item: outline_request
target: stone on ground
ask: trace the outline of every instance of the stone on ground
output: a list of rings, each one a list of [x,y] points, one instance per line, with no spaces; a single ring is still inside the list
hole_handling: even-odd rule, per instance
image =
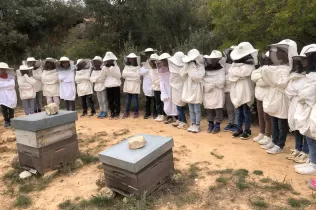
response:
[[[32,176],[32,174],[28,171],[23,171],[23,172],[19,174],[19,177],[22,179],[24,179]]]
[[[137,136],[130,138],[128,141],[129,149],[130,149],[134,150],[139,149],[145,146],[146,142],[145,138],[142,136]]]
[[[3,143],[10,142],[14,142],[16,139],[16,137],[13,131],[11,130],[9,130],[7,131],[3,133],[2,133],[1,137],[0,144]]]
[[[110,188],[106,187],[104,187],[99,191],[99,195],[106,198],[111,199],[115,197],[115,192],[113,192]]]
[[[79,168],[83,166],[84,164],[82,160],[78,158],[78,159],[75,160],[74,165],[75,168]]]
[[[53,170],[55,171],[50,171],[45,173],[43,176],[44,180],[46,178],[51,178],[55,176],[58,172],[58,170]]]
[[[129,133],[129,129],[120,129],[113,132],[114,137],[115,136],[123,135]]]
[[[51,116],[49,115],[56,115],[58,113],[59,107],[57,104],[53,103],[50,104],[44,107],[47,114],[47,115]]]

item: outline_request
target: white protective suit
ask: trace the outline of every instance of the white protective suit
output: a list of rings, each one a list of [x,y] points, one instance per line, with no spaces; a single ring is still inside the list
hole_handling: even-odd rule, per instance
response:
[[[286,88],[290,78],[289,75],[291,68],[290,66],[282,65],[278,66],[262,66],[262,77],[264,81],[269,85],[269,91],[265,96],[263,102],[263,106],[264,112],[268,114],[273,117],[276,117],[282,119],[287,119],[288,117],[289,103],[289,99],[285,93],[285,88]]]
[[[15,79],[13,75],[8,74],[8,78],[5,79],[1,78],[0,79],[0,104],[13,109],[16,107],[17,103],[17,97],[15,87]]]
[[[160,91],[160,80],[157,69],[153,69],[150,74],[152,81],[152,87],[153,91]]]
[[[72,65],[69,70],[58,70],[58,77],[60,85],[60,98],[64,100],[73,101],[75,100],[76,96],[75,74],[74,68]]]
[[[307,79],[305,74],[291,73],[289,82],[285,90],[285,92],[288,97],[290,101],[289,109],[288,114],[288,123],[291,131],[294,131],[299,130],[299,129],[294,119],[294,115],[296,111],[298,104],[298,97],[299,91],[303,88],[305,84]]]
[[[255,69],[254,65],[252,65],[241,63],[233,63],[229,70],[228,76],[231,83],[231,87],[230,94],[231,100],[235,108],[237,108],[246,103],[249,107],[250,106],[254,103],[254,85],[252,81],[251,80],[251,75],[253,70],[255,70]]]
[[[229,70],[232,65],[233,64],[227,63],[224,64],[225,70],[225,86],[224,91],[225,93],[229,93],[231,88],[231,81],[230,83],[228,74]]]
[[[149,64],[147,60],[146,62],[140,70],[140,74],[143,78],[143,91],[145,96],[152,97],[154,96],[154,94],[152,86],[153,85],[152,82],[151,72],[154,71]]]
[[[56,69],[52,70],[44,70],[41,77],[41,80],[43,84],[43,96],[48,97],[57,97],[60,95],[59,90],[60,87],[59,83],[58,74]]]
[[[204,78],[204,80],[203,103],[205,109],[216,109],[223,108],[225,103],[225,94],[224,90],[225,84],[225,69],[223,68],[219,70],[216,70],[206,71]]]
[[[76,71],[75,80],[77,84],[77,92],[79,97],[82,96],[93,94],[93,86],[90,80],[91,73],[91,69],[81,69],[83,70],[78,70]]]
[[[182,69],[181,68],[180,75],[184,78],[184,82],[182,96],[182,101],[183,101],[190,104],[202,104],[203,100],[203,78],[205,74],[205,69],[204,64],[197,64],[197,65],[193,62],[189,62],[191,63],[186,63]]]
[[[42,77],[41,78],[43,70],[41,67],[37,68],[36,70],[32,70],[32,74],[34,79],[36,80],[35,89],[36,92],[42,91],[42,79],[41,81]]]
[[[180,74],[180,70],[184,67],[182,66],[178,66],[175,64],[170,60],[168,60],[169,62],[170,77],[169,82],[170,82],[172,98],[172,102],[176,105],[181,107],[186,105],[186,103],[182,101],[182,96],[184,80],[182,76]]]
[[[93,83],[94,83],[94,91],[99,92],[103,91],[105,88],[105,76],[106,78],[105,70],[93,70],[90,77],[90,82]]]
[[[17,76],[19,88],[19,91],[21,100],[28,99],[32,99],[36,97],[36,89],[35,91],[36,80],[32,77],[30,77],[26,74]]]
[[[262,101],[264,101],[263,100],[265,96],[268,92],[269,91],[269,87],[267,83],[266,84],[262,78],[262,67],[260,67],[252,72],[251,76],[251,80],[256,84],[255,89],[255,96],[257,100]]]
[[[140,76],[140,66],[130,66],[126,65],[122,73],[122,77],[125,79],[124,84],[123,91],[124,93],[135,94],[140,94],[140,87],[141,83]]]
[[[115,61],[115,66],[106,67],[105,65],[102,69],[103,70],[104,70],[106,75],[105,80],[105,87],[108,88],[121,86],[121,72]]]
[[[171,86],[169,82],[170,78],[170,72],[166,72],[162,73],[158,73],[160,81],[161,99],[163,101],[164,105],[164,112],[165,112],[167,116],[177,116],[178,114],[176,105],[172,102],[172,95]]]

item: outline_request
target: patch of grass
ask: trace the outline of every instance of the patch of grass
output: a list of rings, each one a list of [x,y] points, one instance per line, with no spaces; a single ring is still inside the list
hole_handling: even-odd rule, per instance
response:
[[[73,205],[71,201],[70,200],[66,200],[66,201],[59,204],[58,207],[61,209],[66,209],[72,207],[73,207]]]
[[[40,191],[46,188],[51,181],[53,180],[53,176],[48,176],[50,177],[43,177],[39,179],[37,183],[36,190]]]
[[[253,170],[253,174],[260,176],[261,176],[263,175],[263,171],[259,170],[255,170],[254,172]]]
[[[251,204],[256,207],[261,209],[265,209],[269,207],[269,204],[262,199],[257,199],[252,201],[251,200]]]
[[[295,195],[300,195],[302,194],[296,191],[292,191],[292,194]]]
[[[230,178],[222,177],[220,177],[216,179],[216,182],[220,183],[224,185],[226,185],[230,180]]]
[[[19,177],[19,173],[22,171],[18,170],[10,170],[6,172],[2,178],[4,182],[9,182],[11,184],[19,184],[17,183],[22,184],[26,182],[24,181],[28,179],[20,179]]]
[[[273,181],[272,179],[268,178],[264,178],[260,179],[260,182],[265,183],[269,183]]]
[[[276,180],[272,180],[271,183],[271,185],[263,187],[266,188],[264,189],[279,191],[283,191],[281,190],[288,191],[292,191],[293,189],[292,185],[285,180],[282,181],[284,182],[280,182]]]
[[[29,183],[24,184],[19,186],[19,191],[23,193],[28,193],[34,190],[34,185]]]
[[[98,157],[91,155],[87,153],[81,153],[80,156],[80,158],[84,164],[89,164],[94,163],[99,161]]]
[[[32,203],[32,201],[30,197],[26,195],[18,195],[14,203],[15,208],[16,207],[23,208],[28,208]]]
[[[114,205],[113,204],[114,201],[111,199],[106,198],[101,196],[92,196],[92,197],[89,201],[88,203],[92,205],[92,206],[103,207],[110,205]]]
[[[202,170],[195,164],[193,164],[191,165],[190,166],[188,170],[188,177],[194,179],[198,177],[198,175],[199,177],[198,172]]]
[[[231,174],[235,171],[233,169],[229,168],[222,170],[218,170],[208,171],[207,173],[208,175],[221,174]]]
[[[221,155],[216,154],[213,150],[213,152],[209,153],[218,159],[223,159],[225,157]]]
[[[248,185],[244,180],[239,179],[236,184],[236,186],[237,186],[239,190],[244,190],[250,187],[249,183]]]
[[[218,186],[210,186],[209,189],[209,191],[213,192],[214,191],[218,189],[220,187]]]
[[[288,200],[288,204],[292,207],[298,208],[304,206],[310,205],[312,203],[308,200],[303,198],[299,199],[289,198]]]
[[[248,176],[249,172],[248,170],[244,169],[239,169],[235,172],[235,176],[236,175],[240,177],[244,177]]]
[[[201,196],[199,193],[193,192],[185,192],[187,193],[179,194],[177,197],[175,201],[177,207],[180,208],[188,204],[192,204],[196,203],[200,200]]]

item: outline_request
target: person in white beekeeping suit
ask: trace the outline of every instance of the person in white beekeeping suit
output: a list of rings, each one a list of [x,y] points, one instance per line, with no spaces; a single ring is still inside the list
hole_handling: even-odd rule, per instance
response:
[[[233,62],[230,55],[236,46],[231,46],[231,47],[224,50],[223,52],[225,56],[226,60],[225,65],[224,63],[225,71],[225,86],[224,90],[225,94],[225,107],[227,112],[228,120],[228,124],[223,130],[224,132],[228,132],[235,133],[237,129],[238,119],[237,110],[234,106],[231,101],[230,94],[231,85],[228,76],[228,72]]]
[[[41,79],[43,86],[43,96],[46,97],[47,104],[55,103],[55,104],[59,106],[60,104],[60,100],[59,95],[60,97],[59,89],[59,85],[58,74],[56,68],[56,59],[52,58],[46,58],[43,62],[43,72],[41,78]]]
[[[270,57],[274,65],[266,66],[262,69],[262,77],[265,83],[269,84],[269,91],[265,96],[263,101],[263,105],[264,111],[272,117],[272,141],[261,147],[264,149],[270,154],[277,154],[281,152],[284,148],[288,132],[288,114],[290,102],[288,96],[284,93],[290,79],[290,72],[292,68],[293,60],[293,56],[298,56],[297,49],[297,45],[293,40],[286,39],[276,44],[270,45]]]
[[[171,123],[175,120],[172,118],[178,119],[178,112],[176,106],[172,101],[172,95],[171,88],[169,80],[170,80],[170,74],[168,61],[167,59],[171,57],[168,53],[164,53],[159,56],[160,65],[161,64],[158,69],[158,73],[160,81],[161,100],[163,101],[163,107],[164,111],[167,116],[167,120],[163,123],[167,124]]]
[[[0,62],[0,103],[3,117],[5,122],[4,123],[4,127],[9,127],[11,124],[11,119],[14,118],[14,108],[16,107],[17,103],[17,97],[15,87],[15,80],[12,68],[9,68],[8,64],[4,63],[5,62]]]
[[[260,131],[259,135],[254,138],[253,139],[254,142],[258,142],[259,145],[265,145],[271,142],[272,128],[272,123],[271,118],[268,114],[264,112],[263,107],[263,100],[265,96],[268,93],[269,89],[268,83],[267,85],[262,78],[262,68],[264,68],[264,66],[267,66],[272,64],[271,60],[269,57],[269,52],[264,53],[261,53],[258,55],[260,67],[252,72],[251,78],[254,83],[256,84],[255,89],[255,95],[257,103],[257,108],[259,124]]]
[[[151,64],[150,66],[151,59],[150,61],[150,56],[156,52],[153,48],[148,48],[143,52],[146,60],[143,64],[140,70],[140,73],[143,78],[143,91],[146,98],[146,105],[144,119],[150,118],[152,114],[153,119],[156,119],[158,115],[157,112],[156,107],[156,103],[154,95],[153,84],[151,83],[153,83],[151,75],[152,75],[152,71],[156,71],[156,66],[154,66],[154,69]],[[152,109],[153,106],[153,111]]]
[[[181,59],[185,63],[183,68],[181,69],[180,74],[184,79],[184,82],[182,96],[182,101],[188,103],[190,114],[191,125],[188,129],[188,132],[196,133],[200,133],[201,109],[201,105],[203,101],[203,78],[205,74],[204,58],[197,49],[193,49],[188,52],[188,54]]]
[[[308,78],[306,75],[309,66],[308,59],[305,54],[308,49],[314,45],[308,45],[303,48],[299,56],[293,56],[293,62],[292,69],[290,75],[290,80],[285,90],[286,93],[290,100],[290,103],[288,115],[288,120],[289,126],[291,131],[295,132],[295,149],[291,149],[290,154],[286,158],[293,161],[297,163],[304,163],[307,161],[309,152],[307,142],[305,137],[299,131],[299,127],[297,122],[294,118],[296,112],[299,106],[299,94],[300,90],[304,87],[308,80]]]
[[[182,101],[182,96],[184,80],[180,74],[180,70],[184,67],[184,64],[182,60],[184,53],[182,52],[176,52],[173,57],[172,57],[168,59],[169,65],[170,75],[170,79],[169,81],[171,86],[172,102],[177,106],[178,114],[178,120],[172,124],[174,126],[180,129],[186,129],[187,122],[185,114],[185,110],[184,110],[186,103]]]
[[[237,108],[238,114],[238,122],[237,131],[233,134],[232,138],[239,138],[245,140],[249,139],[251,136],[251,116],[250,107],[254,102],[254,86],[251,80],[251,74],[254,69],[255,71],[255,66],[257,58],[258,51],[248,42],[242,42],[232,51],[231,56],[233,63],[229,70],[228,75],[231,86],[230,94],[231,100],[235,108]],[[245,126],[243,130],[243,125]]]
[[[223,59],[221,51],[213,50],[210,56],[206,55],[204,56],[205,60],[205,75],[203,80],[204,82],[203,101],[203,105],[206,110],[207,114],[208,126],[208,132],[215,134],[220,132],[220,126],[222,122],[223,118],[223,109],[225,102],[225,95],[224,91],[225,83],[225,70],[224,66],[221,62],[222,58]]]

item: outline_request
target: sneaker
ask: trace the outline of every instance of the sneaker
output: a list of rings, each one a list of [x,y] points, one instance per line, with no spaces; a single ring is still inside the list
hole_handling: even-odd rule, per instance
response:
[[[258,142],[258,141],[263,139],[264,138],[264,134],[260,133],[259,134],[259,135],[254,138],[253,139],[254,142]]]
[[[156,114],[155,114],[153,115],[153,119],[155,119],[159,116]]]
[[[108,114],[107,116],[107,112],[103,112],[102,118],[107,118]]]
[[[238,138],[244,133],[241,131],[235,131],[237,132],[233,133],[232,137],[234,138]]]
[[[194,124],[190,124],[192,125],[186,130],[189,132],[193,132],[195,124],[194,126]]]
[[[180,125],[180,121],[178,120],[175,122],[171,124],[175,127],[176,127]]]
[[[4,125],[4,127],[9,127],[11,124],[9,122],[5,122]]]
[[[187,124],[183,122],[179,122],[181,123],[177,126],[177,128],[182,129],[186,129],[187,125]]]
[[[111,113],[110,120],[113,120],[115,116],[115,114]]]
[[[214,122],[209,122],[208,127],[208,133],[211,133],[213,131],[214,127]],[[227,126],[226,125],[226,127],[227,127]]]
[[[162,115],[161,115],[157,117],[157,121],[159,122],[163,122],[165,119],[166,118]]]
[[[261,148],[265,150],[268,150],[274,147],[276,145],[272,142],[269,143],[265,145],[262,145]]]
[[[130,114],[126,112],[125,112],[122,118],[125,119],[130,117]]]
[[[259,139],[258,144],[263,145],[269,144],[271,141],[272,143],[272,139],[270,138],[271,137],[265,136],[260,140]]]
[[[238,125],[232,125],[232,126],[229,132],[232,133],[234,133],[238,131],[237,126]]]
[[[95,112],[91,112],[89,116],[91,116],[91,117],[95,115],[97,113]]]
[[[173,119],[171,118],[167,119],[164,121],[164,124],[169,124],[173,122]]]
[[[150,115],[145,115],[143,119],[149,119]]]
[[[299,163],[304,163],[309,159],[309,155],[303,152],[301,152],[294,158],[294,162]]]
[[[220,132],[220,123],[216,123],[214,126],[214,129],[212,131],[213,134],[216,134]]]
[[[198,125],[194,125],[193,128],[192,133],[199,133],[200,131],[200,126]]]
[[[83,117],[87,115],[87,113],[83,112],[81,115],[81,117]]]
[[[271,154],[278,154],[282,152],[284,150],[279,147],[280,146],[274,145],[275,146],[270,149],[266,151],[268,152],[266,153]]]
[[[226,132],[230,132],[230,129],[234,126],[232,124],[228,124],[224,129],[223,131]]]
[[[306,167],[295,168],[296,172],[303,175],[316,175],[316,164],[312,163],[310,163],[305,166]]]
[[[296,169],[297,168],[305,167],[309,165],[310,161],[310,159],[307,159],[305,163],[301,164],[297,164],[293,167]]]
[[[310,178],[312,179],[308,180],[308,187],[313,190],[316,190],[316,179]]]
[[[247,140],[251,138],[251,131],[245,131],[241,134],[240,138],[243,140]]]
[[[139,117],[139,113],[138,112],[134,112],[133,118],[138,118]]]
[[[295,149],[293,150],[294,149],[289,150],[291,151],[289,155],[285,157],[289,160],[294,160],[300,153],[301,152]],[[305,160],[303,163],[304,163],[307,161]]]

